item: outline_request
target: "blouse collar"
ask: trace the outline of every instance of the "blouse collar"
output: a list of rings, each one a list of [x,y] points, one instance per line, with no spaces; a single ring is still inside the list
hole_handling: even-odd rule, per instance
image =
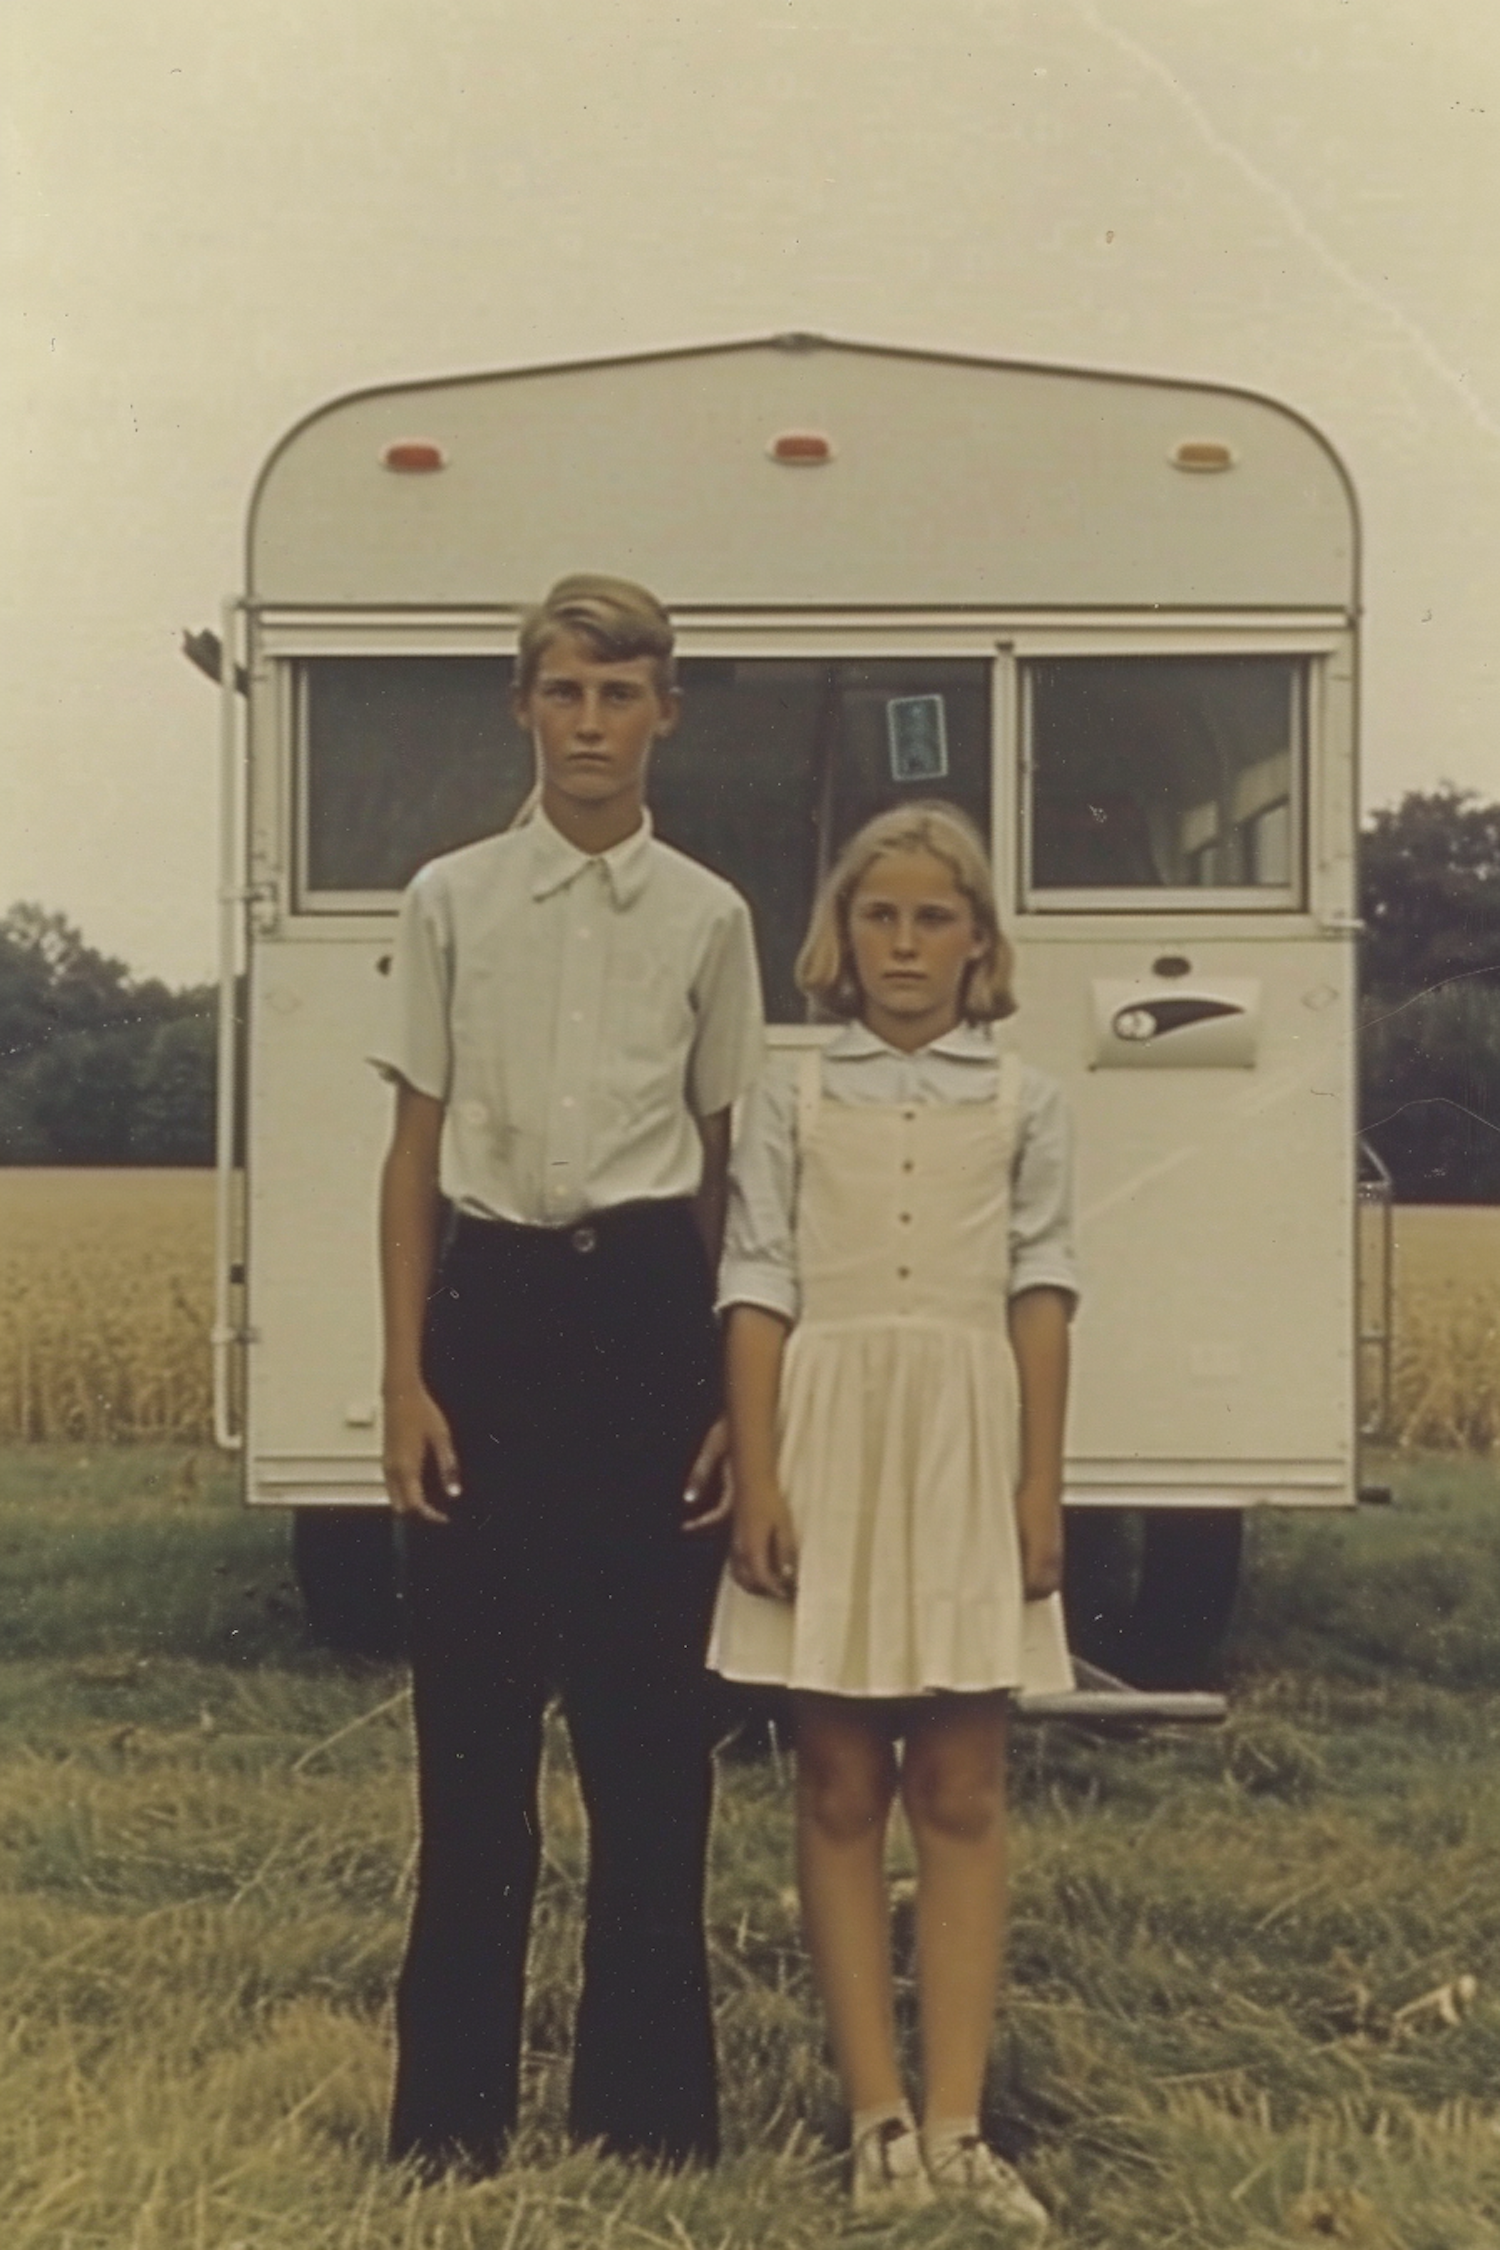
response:
[[[899,1061],[914,1061],[926,1055],[939,1055],[959,1061],[994,1064],[996,1051],[988,1027],[962,1022],[924,1046],[912,1051],[897,1048],[882,1039],[861,1021],[856,1020],[841,1027],[828,1042],[824,1051],[829,1058],[855,1060],[889,1056]]]

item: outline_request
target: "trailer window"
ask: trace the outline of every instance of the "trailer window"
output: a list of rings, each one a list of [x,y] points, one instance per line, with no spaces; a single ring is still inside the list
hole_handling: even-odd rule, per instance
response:
[[[509,711],[511,659],[468,657],[329,657],[302,665],[298,681],[302,813],[301,886],[303,897],[398,893],[425,860],[505,826],[531,784],[531,751]]]
[[[791,974],[818,884],[844,841],[869,817],[904,799],[937,796],[962,806],[987,838],[991,795],[990,663],[984,659],[686,658],[682,663],[683,711],[679,728],[654,751],[650,795],[659,834],[733,881],[754,913],[769,1018],[773,1022],[804,1022],[809,1010]]]
[[[1295,905],[1300,896],[1299,845],[1304,765],[1304,668],[1301,659],[1279,656],[1039,659],[1023,666],[1023,708],[1029,772],[1030,891],[1037,906],[1055,903],[1037,893],[1230,892],[1247,905]]]
[[[808,1010],[791,976],[817,884],[846,838],[871,815],[903,799],[935,795],[961,805],[988,836],[991,774],[990,665],[986,659],[689,658],[679,665],[684,704],[680,726],[653,753],[649,795],[658,834],[734,882],[754,912],[769,1015],[773,1021],[804,1021]],[[363,910],[390,904],[424,860],[505,826],[531,786],[533,753],[509,711],[510,660],[457,657],[311,659],[298,670],[302,902],[313,911]]]

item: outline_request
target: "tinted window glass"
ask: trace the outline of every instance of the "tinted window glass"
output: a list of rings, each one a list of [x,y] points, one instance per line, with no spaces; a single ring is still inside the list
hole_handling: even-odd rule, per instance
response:
[[[817,883],[845,839],[868,817],[905,797],[940,796],[963,806],[987,836],[990,817],[990,665],[985,659],[692,659],[682,661],[683,712],[680,726],[654,751],[649,796],[659,834],[736,883],[753,908],[771,1020],[803,1021],[807,1009],[791,978]],[[319,659],[303,667],[306,816],[303,889],[315,893],[398,891],[426,859],[506,825],[531,785],[531,748],[509,714],[509,660],[426,657]]]
[[[755,919],[770,1020],[804,1021],[808,1010],[791,976],[818,882],[842,844],[864,820],[905,798],[938,796],[963,806],[987,838],[990,820],[990,665],[985,659],[754,659],[686,659],[680,667],[684,696],[680,728],[654,751],[650,800],[663,837],[730,878],[749,900]]]
[[[315,892],[401,890],[425,860],[505,826],[531,784],[532,752],[509,711],[511,659],[464,657],[322,658],[303,667],[306,756],[306,811],[303,888]]]
[[[1026,667],[1030,718],[1032,887],[1037,889],[1192,888],[1293,888],[1293,814],[1300,769],[1300,662],[1286,657],[1171,658],[1037,660]]]

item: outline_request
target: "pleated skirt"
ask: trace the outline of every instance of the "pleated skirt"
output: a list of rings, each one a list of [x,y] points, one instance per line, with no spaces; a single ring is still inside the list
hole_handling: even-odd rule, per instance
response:
[[[938,1691],[1065,1690],[1073,1684],[1059,1597],[1025,1602],[1013,1503],[1018,1431],[1018,1392],[1014,1362],[1005,1331],[934,1320],[875,1318],[803,1323],[791,1332],[783,1362],[779,1430],[779,1469],[799,1539],[797,1592],[790,1603],[746,1593],[726,1574],[719,1593],[709,1655],[710,1666],[730,1679],[846,1695],[897,1698]]]

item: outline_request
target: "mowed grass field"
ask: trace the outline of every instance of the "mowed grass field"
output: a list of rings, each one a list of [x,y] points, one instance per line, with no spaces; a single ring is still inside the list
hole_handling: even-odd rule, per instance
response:
[[[381,2163],[391,1988],[410,1892],[413,1838],[409,1722],[400,1668],[343,1666],[308,1645],[287,1571],[285,1519],[244,1513],[206,1444],[209,1181],[199,1174],[0,1173],[0,1434],[48,1441],[0,1445],[0,2243],[8,2250],[802,2250],[838,2240],[962,2250],[996,2238],[948,2210],[857,2229],[841,2196],[838,2109],[796,1925],[785,1765],[723,1766],[709,1917],[725,2094],[726,2161],[715,2174],[665,2180],[567,2149],[561,2130],[583,1860],[582,1827],[562,1734],[551,1739],[522,2147],[497,2182],[421,2190]],[[1500,1490],[1490,1462],[1455,1451],[1372,1460],[1397,1504],[1345,1518],[1254,1518],[1230,1659],[1233,1714],[1224,1728],[1118,1734],[1021,1727],[1013,1755],[1015,1904],[1009,2000],[995,2040],[991,2129],[1055,2212],[1058,2250],[1285,2250],[1325,2241],[1383,2250],[1500,2250]],[[1451,1448],[1488,1443],[1500,1223],[1491,1212],[1400,1212],[1398,1409]],[[891,1874],[897,1935],[909,1962],[910,1872],[898,1843]]]
[[[668,2180],[568,2149],[561,2130],[584,1855],[580,1817],[561,1733],[550,1744],[522,2145],[494,2183],[422,2189],[380,2160],[390,2054],[389,1996],[410,1894],[413,1834],[409,1720],[399,1668],[345,1668],[306,1646],[285,1571],[285,1524],[241,1510],[204,1452],[143,1446],[0,1450],[0,2242],[14,2250],[811,2250],[832,2241],[971,2250],[998,2238],[947,2209],[861,2229],[841,2191],[840,2121],[793,1905],[788,1774],[777,1762],[722,1767],[708,1904],[727,2145],[718,2171]],[[1013,1755],[1014,1916],[1009,1996],[995,2040],[989,2127],[1054,2211],[1057,2250],[1295,2250],[1324,2241],[1384,2250],[1500,2250],[1500,1494],[1488,1463],[1392,1461],[1396,1506],[1338,1519],[1257,1519],[1232,1652],[1232,1716],[1224,1728],[1118,1734],[1021,1726]],[[891,1869],[909,2037],[910,1882],[899,1846]]]
[[[0,1168],[0,1440],[206,1439],[211,1429],[208,1333],[211,1321],[212,1183],[207,1172],[22,1170]],[[1394,1214],[1396,1309],[1391,1395],[1384,1435],[1400,1449],[1487,1450],[1500,1440],[1500,1208],[1406,1207]]]

